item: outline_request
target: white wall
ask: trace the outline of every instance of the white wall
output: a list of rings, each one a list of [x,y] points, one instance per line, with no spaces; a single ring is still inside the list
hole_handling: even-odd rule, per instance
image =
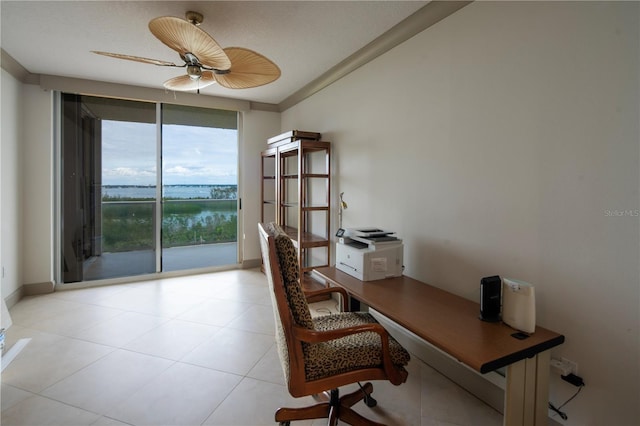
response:
[[[53,149],[53,100],[51,91],[46,91],[35,85],[23,85],[23,101],[24,105],[21,116],[21,123],[23,135],[20,146],[22,162],[20,177],[23,195],[23,203],[20,213],[23,223],[21,236],[22,246],[21,267],[23,275],[21,284],[35,284],[52,282],[54,278],[53,259],[53,214],[54,210]]]
[[[249,111],[243,113],[242,142],[240,159],[242,172],[243,204],[244,249],[243,260],[259,262],[261,257],[257,229],[257,225],[261,217],[261,151],[267,148],[267,139],[280,133],[280,113],[259,111]]]
[[[20,156],[19,149],[21,137],[20,115],[22,107],[22,95],[23,85],[5,71],[1,70],[1,104],[0,175],[0,230],[0,261],[2,281],[1,289],[3,298],[6,299],[14,294],[18,296],[18,291],[22,283],[22,275],[20,267],[21,240],[19,231],[21,222],[20,215],[21,197],[19,171]]]
[[[344,191],[348,207],[343,218],[345,226],[371,225],[396,230],[405,243],[405,274],[477,301],[480,277],[497,274],[530,282],[536,286],[538,324],[564,334],[567,342],[552,353],[576,361],[587,386],[565,409],[572,425],[639,424],[640,360],[639,193],[639,5],[635,2],[475,2],[282,114],[282,129],[316,130],[333,143],[336,193]],[[559,404],[573,394],[576,388],[553,378],[550,397]]]

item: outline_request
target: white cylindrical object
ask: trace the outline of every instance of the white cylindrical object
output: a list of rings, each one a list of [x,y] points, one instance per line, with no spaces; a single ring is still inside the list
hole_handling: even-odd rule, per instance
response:
[[[535,308],[535,295],[534,288],[531,284],[521,281],[508,278],[504,278],[503,281],[502,319],[504,323],[518,330],[528,333],[533,333],[535,330],[536,317]]]

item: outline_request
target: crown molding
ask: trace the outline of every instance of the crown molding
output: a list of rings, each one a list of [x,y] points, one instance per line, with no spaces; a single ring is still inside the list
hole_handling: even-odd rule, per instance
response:
[[[0,67],[6,71],[15,78],[23,83],[30,84],[39,84],[39,75],[31,73],[25,68],[3,49],[0,48]]]
[[[159,89],[105,82],[49,75],[40,75],[40,85],[43,89],[88,95],[143,101],[159,102],[171,104],[238,111],[248,111],[250,107],[250,101],[211,96],[204,96],[192,93],[168,91],[163,89]]]
[[[280,112],[279,107],[277,104],[266,103],[250,101],[250,109],[252,110],[256,110],[270,112]]]

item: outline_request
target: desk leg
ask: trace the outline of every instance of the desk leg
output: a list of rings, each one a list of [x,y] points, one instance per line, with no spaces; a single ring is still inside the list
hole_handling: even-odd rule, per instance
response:
[[[351,312],[357,312],[361,310],[361,305],[360,301],[352,297],[349,297],[349,307]]]
[[[519,361],[507,367],[507,381],[505,395],[504,426],[542,426],[548,424],[548,395],[550,351],[545,351],[533,357]]]

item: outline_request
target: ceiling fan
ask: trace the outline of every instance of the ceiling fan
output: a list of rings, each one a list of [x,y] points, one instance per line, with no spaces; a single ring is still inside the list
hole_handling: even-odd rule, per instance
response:
[[[188,11],[186,15],[186,20],[169,16],[152,19],[149,23],[149,29],[155,37],[172,49],[176,50],[185,64],[181,65],[166,61],[122,54],[99,51],[91,51],[97,54],[122,59],[162,66],[186,68],[186,74],[169,79],[163,83],[164,87],[171,90],[182,91],[197,90],[198,94],[200,89],[215,83],[230,89],[242,89],[256,87],[270,83],[278,79],[281,74],[279,67],[266,57],[249,49],[236,47],[221,48],[215,40],[207,33],[198,27],[203,22],[203,15],[197,12]]]

